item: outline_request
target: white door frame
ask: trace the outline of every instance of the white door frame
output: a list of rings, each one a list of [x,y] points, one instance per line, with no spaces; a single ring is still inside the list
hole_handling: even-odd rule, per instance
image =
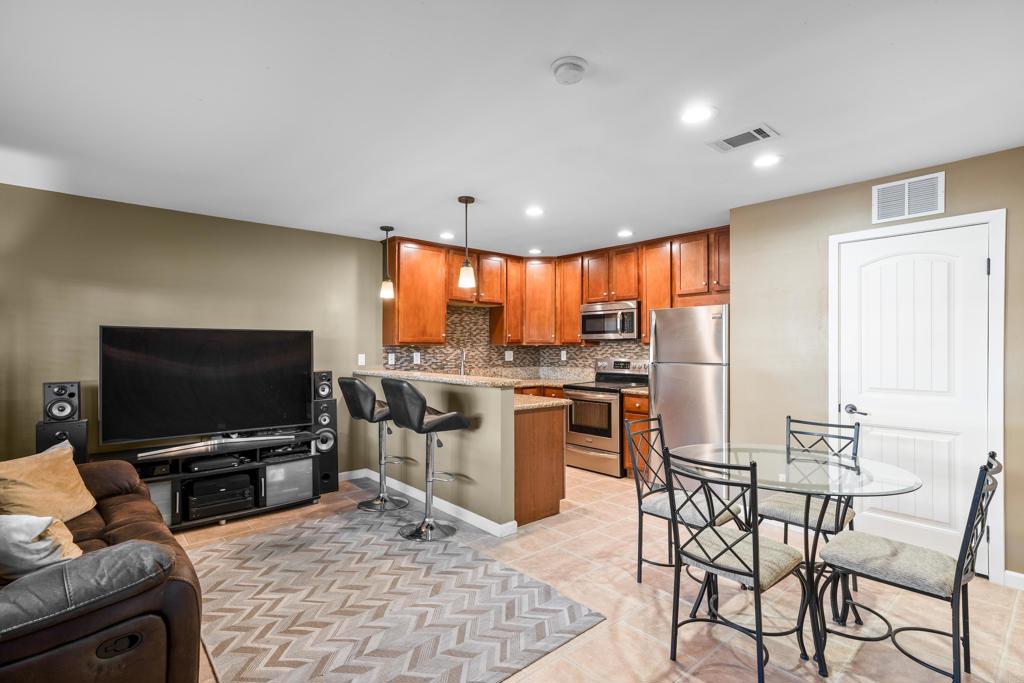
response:
[[[839,401],[839,262],[840,246],[845,243],[985,224],[989,226],[989,256],[991,264],[988,294],[988,386],[987,451],[995,451],[1005,466],[1004,433],[1004,326],[1005,302],[1005,231],[1006,209],[994,210],[888,226],[829,236],[828,289],[828,400],[827,413],[833,421],[840,422]],[[989,510],[989,524],[991,532],[989,578],[995,583],[1006,584],[1005,557],[1004,481],[1000,481]]]

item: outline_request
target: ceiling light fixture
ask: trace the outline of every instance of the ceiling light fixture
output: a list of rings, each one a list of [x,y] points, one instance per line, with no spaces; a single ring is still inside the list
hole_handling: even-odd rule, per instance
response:
[[[634,233],[631,229],[627,228],[621,228],[617,233],[618,238],[627,238],[632,237]]]
[[[537,248],[530,248],[528,253],[532,255],[538,255],[542,253],[541,249]]]
[[[766,153],[754,158],[753,165],[758,168],[766,168],[775,166],[780,162],[782,158],[780,155],[772,153]]]
[[[440,233],[440,238],[445,240],[449,240],[454,239],[454,235],[452,232],[448,231],[443,231],[445,232]]]
[[[703,103],[688,105],[682,113],[681,118],[682,122],[688,125],[694,125],[707,122],[715,117],[718,113],[718,109],[711,105]]]
[[[394,299],[395,295],[393,282],[390,277],[388,253],[389,235],[395,229],[391,226],[381,226],[379,229],[385,233],[384,247],[383,251],[384,257],[384,277],[381,283],[379,295],[380,299]]]
[[[475,275],[472,266],[468,257],[468,209],[469,205],[475,202],[475,198],[471,196],[459,196],[458,201],[464,205],[465,211],[465,232],[464,261],[460,268],[457,286],[460,288],[475,288],[476,284]]]
[[[532,217],[538,217],[544,214],[543,208],[537,205],[531,205],[526,208],[525,212],[527,216]]]

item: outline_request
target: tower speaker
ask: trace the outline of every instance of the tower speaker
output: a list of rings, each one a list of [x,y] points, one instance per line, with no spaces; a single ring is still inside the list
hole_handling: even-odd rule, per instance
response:
[[[335,399],[313,400],[314,424],[313,428],[317,438],[314,443],[318,455],[320,476],[319,489],[321,494],[339,490],[338,474],[339,470],[338,456],[337,403]]]
[[[75,420],[63,422],[52,422],[42,421],[36,423],[36,451],[41,452],[63,441],[67,441],[71,443],[74,453],[74,461],[79,464],[88,462],[88,420]]]
[[[43,422],[62,422],[79,420],[81,415],[80,406],[80,382],[47,382],[43,384]]]
[[[314,371],[314,399],[329,399],[333,397],[332,371]]]

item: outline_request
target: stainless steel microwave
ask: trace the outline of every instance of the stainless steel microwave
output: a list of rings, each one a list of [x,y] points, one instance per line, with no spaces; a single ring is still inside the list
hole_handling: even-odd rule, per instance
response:
[[[637,339],[639,335],[639,319],[640,305],[638,301],[620,301],[615,302],[588,304],[581,305],[581,336],[583,340],[602,340]]]

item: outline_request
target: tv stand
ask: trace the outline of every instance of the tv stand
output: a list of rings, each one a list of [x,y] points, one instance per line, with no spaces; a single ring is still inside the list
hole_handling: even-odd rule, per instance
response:
[[[217,437],[204,441],[167,447],[154,450],[137,452],[135,456],[138,461],[144,461],[156,459],[179,458],[209,455],[220,455],[249,450],[255,447],[271,447],[292,444],[309,443],[317,437],[311,432],[297,432],[272,435],[264,435],[229,437]]]

